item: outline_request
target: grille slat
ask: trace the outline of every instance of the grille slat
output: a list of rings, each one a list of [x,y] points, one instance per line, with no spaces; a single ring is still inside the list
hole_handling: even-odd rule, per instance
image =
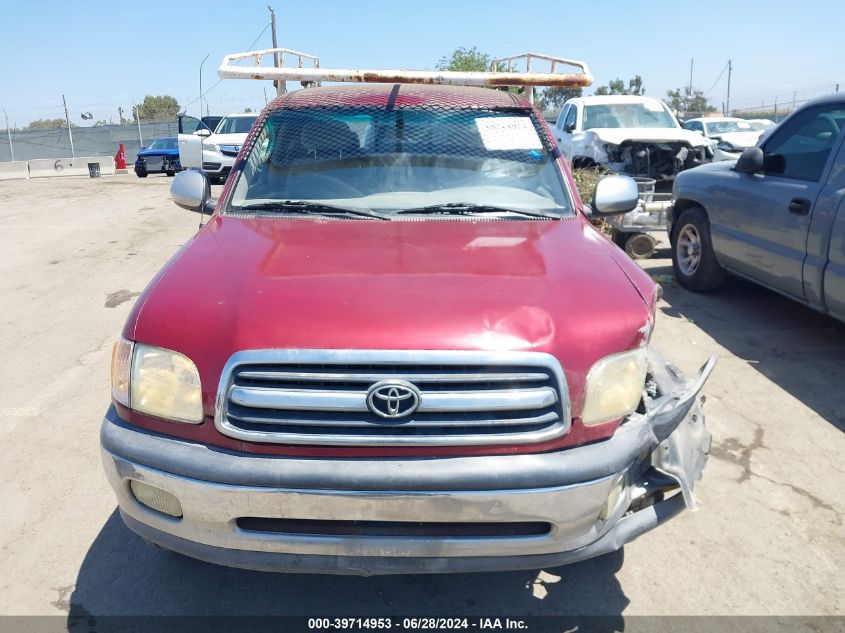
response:
[[[234,386],[229,396],[230,401],[241,406],[262,409],[355,412],[367,412],[366,391],[341,391],[312,389],[302,390]],[[423,412],[501,411],[534,409],[553,405],[557,399],[556,390],[546,387],[527,389],[464,391],[423,391],[418,412]]]
[[[492,419],[483,419],[481,420],[453,420],[449,421],[429,420],[415,420],[398,424],[381,423],[382,428],[406,427],[489,427],[501,424],[502,420]],[[283,425],[309,427],[348,427],[371,428],[375,426],[373,422],[368,420],[345,420],[341,421],[333,420],[296,418],[284,420]],[[510,426],[519,426],[540,425],[559,420],[558,413],[550,412],[532,417],[508,419],[506,423]],[[278,425],[281,421],[267,417],[262,417],[235,415],[230,411],[228,415],[231,419],[250,424]]]
[[[493,381],[516,382],[547,380],[549,374],[540,372],[532,373],[443,373],[439,374],[425,373],[406,373],[400,368],[393,372],[387,373],[375,373],[359,372],[355,373],[321,372],[267,371],[242,371],[238,373],[242,379],[277,381],[299,381],[371,383],[376,381],[397,378],[413,382],[436,382],[441,383],[460,382],[489,382]]]
[[[228,362],[221,379],[215,424],[222,433],[244,440],[282,444],[412,446],[514,444],[545,441],[564,434],[570,426],[568,392],[558,363],[551,355],[525,352],[440,352],[299,350],[273,350],[238,353]],[[386,417],[368,404],[368,389],[380,382],[393,380],[403,381],[418,390],[418,405],[403,417]]]

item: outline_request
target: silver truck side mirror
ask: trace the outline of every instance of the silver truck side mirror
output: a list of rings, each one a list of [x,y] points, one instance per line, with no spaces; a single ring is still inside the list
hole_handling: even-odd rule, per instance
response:
[[[639,202],[639,194],[637,184],[633,179],[627,176],[609,175],[600,179],[596,184],[591,204],[592,210],[591,217],[600,217],[625,214],[635,209]]]
[[[211,198],[211,191],[210,184],[207,178],[201,171],[187,170],[177,173],[171,185],[171,197],[176,205],[186,209],[202,213],[212,213],[215,205]]]

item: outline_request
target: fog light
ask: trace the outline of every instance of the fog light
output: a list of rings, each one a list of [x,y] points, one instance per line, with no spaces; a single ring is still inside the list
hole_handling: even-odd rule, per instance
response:
[[[599,520],[607,520],[616,508],[621,497],[624,491],[624,476],[619,476],[614,482],[606,500],[599,514]]]
[[[160,488],[135,480],[130,480],[130,487],[133,494],[137,501],[143,505],[162,513],[175,517],[182,517],[182,510],[181,505],[177,498],[172,494]]]

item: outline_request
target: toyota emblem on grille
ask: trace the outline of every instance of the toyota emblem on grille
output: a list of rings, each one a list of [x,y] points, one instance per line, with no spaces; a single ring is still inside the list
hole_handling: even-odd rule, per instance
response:
[[[391,419],[401,418],[412,414],[418,409],[420,402],[420,392],[415,386],[408,382],[400,380],[385,380],[374,384],[368,389],[366,402],[370,411],[381,417]]]

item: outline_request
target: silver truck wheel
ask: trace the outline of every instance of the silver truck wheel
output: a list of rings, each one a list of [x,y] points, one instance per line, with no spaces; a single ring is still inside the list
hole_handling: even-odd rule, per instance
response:
[[[696,227],[692,224],[687,224],[681,228],[678,234],[676,249],[678,265],[682,272],[689,276],[693,276],[698,269],[701,258],[701,238]]]
[[[671,239],[673,271],[680,285],[690,290],[698,292],[711,292],[719,288],[725,279],[726,271],[718,262],[712,245],[709,219],[705,210],[700,207],[690,207],[681,213]]]

